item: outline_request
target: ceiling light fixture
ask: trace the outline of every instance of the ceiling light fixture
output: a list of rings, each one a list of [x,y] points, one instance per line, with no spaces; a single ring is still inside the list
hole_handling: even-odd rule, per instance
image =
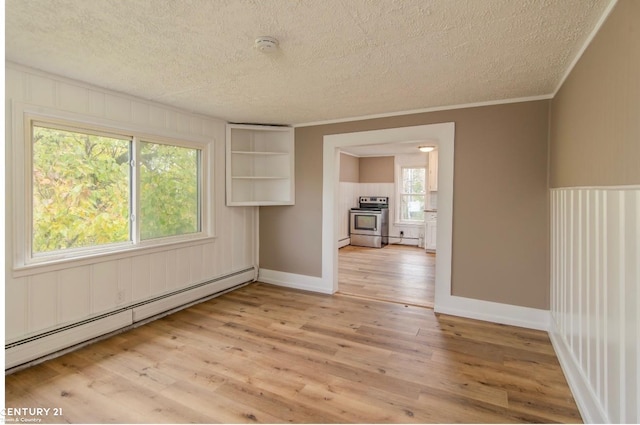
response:
[[[254,47],[258,50],[264,53],[270,53],[277,50],[279,44],[278,40],[272,37],[266,36],[261,36],[256,39],[254,43]]]
[[[434,150],[435,148],[432,146],[420,146],[418,149],[422,152],[430,152]]]

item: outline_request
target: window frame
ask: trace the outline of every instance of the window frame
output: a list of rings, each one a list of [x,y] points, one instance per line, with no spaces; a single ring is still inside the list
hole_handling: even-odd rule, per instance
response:
[[[111,255],[116,255],[144,249],[157,249],[169,245],[181,245],[210,239],[214,237],[212,226],[213,221],[211,201],[213,197],[210,191],[212,186],[209,182],[213,165],[213,140],[174,133],[167,131],[165,135],[155,131],[147,131],[132,125],[123,125],[95,117],[88,117],[77,114],[16,102],[12,104],[13,120],[12,156],[13,162],[13,249],[14,253],[13,270],[17,271]],[[126,242],[118,242],[95,246],[60,250],[49,253],[33,253],[33,137],[32,130],[34,123],[41,126],[73,131],[85,131],[90,134],[130,139],[132,156],[134,167],[130,174],[130,213],[136,216],[130,224],[130,239]],[[199,150],[198,180],[199,200],[199,231],[194,233],[141,240],[138,227],[139,207],[140,202],[136,202],[139,192],[139,169],[138,146],[140,142],[169,145]]]
[[[428,167],[425,165],[400,164],[398,168],[398,176],[396,188],[397,204],[397,224],[412,225],[423,224],[425,220],[414,220],[404,219],[402,215],[402,202],[404,196],[411,196],[420,195],[424,196],[425,207],[427,200]],[[423,169],[425,174],[424,183],[425,190],[424,194],[416,193],[406,193],[402,190],[404,189],[403,185],[404,169]]]

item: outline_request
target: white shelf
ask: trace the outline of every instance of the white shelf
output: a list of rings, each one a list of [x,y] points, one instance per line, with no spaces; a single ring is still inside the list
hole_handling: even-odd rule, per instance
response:
[[[293,129],[288,127],[245,125],[227,124],[226,152],[227,170],[227,206],[284,205],[292,205],[294,201],[294,146]]]

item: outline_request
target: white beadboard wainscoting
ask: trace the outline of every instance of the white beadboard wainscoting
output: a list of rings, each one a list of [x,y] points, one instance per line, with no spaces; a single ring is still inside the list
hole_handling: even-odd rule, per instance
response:
[[[580,188],[563,188],[551,190],[551,307],[552,319],[550,335],[584,420],[589,423],[638,423],[640,417],[640,187],[636,186]]]
[[[345,246],[350,244],[350,226],[349,222],[350,218],[350,209],[358,206],[358,197],[362,196],[359,191],[360,184],[351,182],[339,182],[339,224],[338,229],[339,233],[338,242],[338,248]]]
[[[210,163],[206,195],[210,238],[74,260],[60,264],[31,267],[16,267],[14,246],[15,238],[24,238],[15,227],[13,208],[20,208],[20,193],[14,193],[13,170],[8,170],[6,215],[8,224],[6,235],[5,320],[6,367],[12,367],[58,350],[121,328],[230,288],[241,283],[254,280],[257,275],[257,229],[258,211],[256,207],[225,207],[225,122],[99,88],[9,63],[6,67],[6,105],[26,104],[109,123],[116,128],[132,128],[144,133],[175,138],[204,140],[209,147]],[[23,141],[13,137],[13,127],[24,123],[8,106],[5,119],[8,162]]]

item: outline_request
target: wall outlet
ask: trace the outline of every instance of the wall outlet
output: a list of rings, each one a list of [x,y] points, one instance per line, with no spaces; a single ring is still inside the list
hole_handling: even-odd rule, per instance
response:
[[[125,296],[125,291],[123,290],[119,290],[117,293],[116,298],[116,302],[119,304],[124,302]]]

